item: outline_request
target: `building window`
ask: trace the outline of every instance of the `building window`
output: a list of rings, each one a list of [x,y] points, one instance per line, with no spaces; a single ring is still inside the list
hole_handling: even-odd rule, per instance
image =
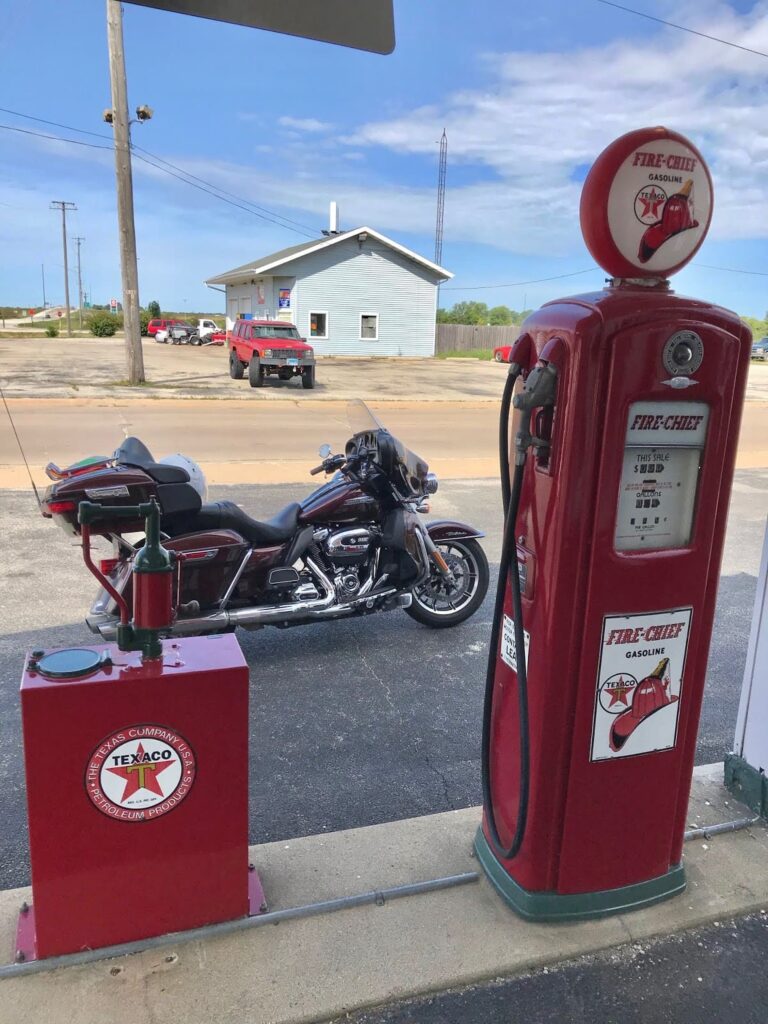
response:
[[[309,336],[314,339],[328,339],[328,316],[327,312],[309,312]]]
[[[378,340],[378,314],[361,314],[360,321],[360,340]]]

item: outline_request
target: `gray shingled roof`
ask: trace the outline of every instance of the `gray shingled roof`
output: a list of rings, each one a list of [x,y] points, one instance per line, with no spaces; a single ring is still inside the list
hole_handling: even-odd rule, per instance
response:
[[[261,268],[299,254],[306,250],[314,247],[325,239],[321,236],[320,238],[297,244],[278,251],[225,272],[207,280],[211,283],[216,283],[219,278],[229,278],[241,273],[245,275],[259,272]]]

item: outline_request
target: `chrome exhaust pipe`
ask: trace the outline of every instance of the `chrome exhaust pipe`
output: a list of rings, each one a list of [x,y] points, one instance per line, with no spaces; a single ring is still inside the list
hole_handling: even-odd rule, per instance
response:
[[[357,604],[373,603],[396,594],[398,590],[393,587],[371,594],[360,594],[344,604],[336,604],[336,596],[333,584],[315,562],[308,558],[307,565],[317,577],[326,592],[326,596],[311,601],[295,602],[289,604],[216,611],[208,615],[177,619],[170,629],[163,632],[170,637],[174,637],[221,631],[240,626],[244,628],[259,628],[266,625],[302,619],[328,619],[351,614]],[[106,614],[98,599],[86,621],[90,629],[108,641],[116,640],[118,619],[115,615]]]

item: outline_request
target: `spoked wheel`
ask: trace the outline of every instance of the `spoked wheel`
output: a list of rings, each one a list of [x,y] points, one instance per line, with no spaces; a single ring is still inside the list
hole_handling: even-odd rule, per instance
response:
[[[479,608],[487,592],[489,581],[489,571],[487,557],[477,540],[453,540],[436,544],[452,571],[453,581],[446,581],[436,566],[432,567],[430,578],[412,591],[413,601],[407,612],[415,620],[433,628],[444,628],[456,625],[466,620]]]

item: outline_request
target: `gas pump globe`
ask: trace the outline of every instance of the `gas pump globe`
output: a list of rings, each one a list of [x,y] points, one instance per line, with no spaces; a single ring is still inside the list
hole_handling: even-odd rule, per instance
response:
[[[505,528],[487,677],[483,733],[484,821],[475,841],[479,861],[501,896],[521,915],[542,921],[587,918],[646,906],[683,891],[682,843],[751,339],[737,315],[705,301],[676,296],[667,279],[692,259],[704,240],[713,212],[711,176],[699,151],[684,136],[660,127],[631,132],[611,144],[597,159],[584,184],[580,213],[583,236],[591,254],[611,277],[605,291],[551,301],[529,317],[514,348],[502,402],[500,439]]]

